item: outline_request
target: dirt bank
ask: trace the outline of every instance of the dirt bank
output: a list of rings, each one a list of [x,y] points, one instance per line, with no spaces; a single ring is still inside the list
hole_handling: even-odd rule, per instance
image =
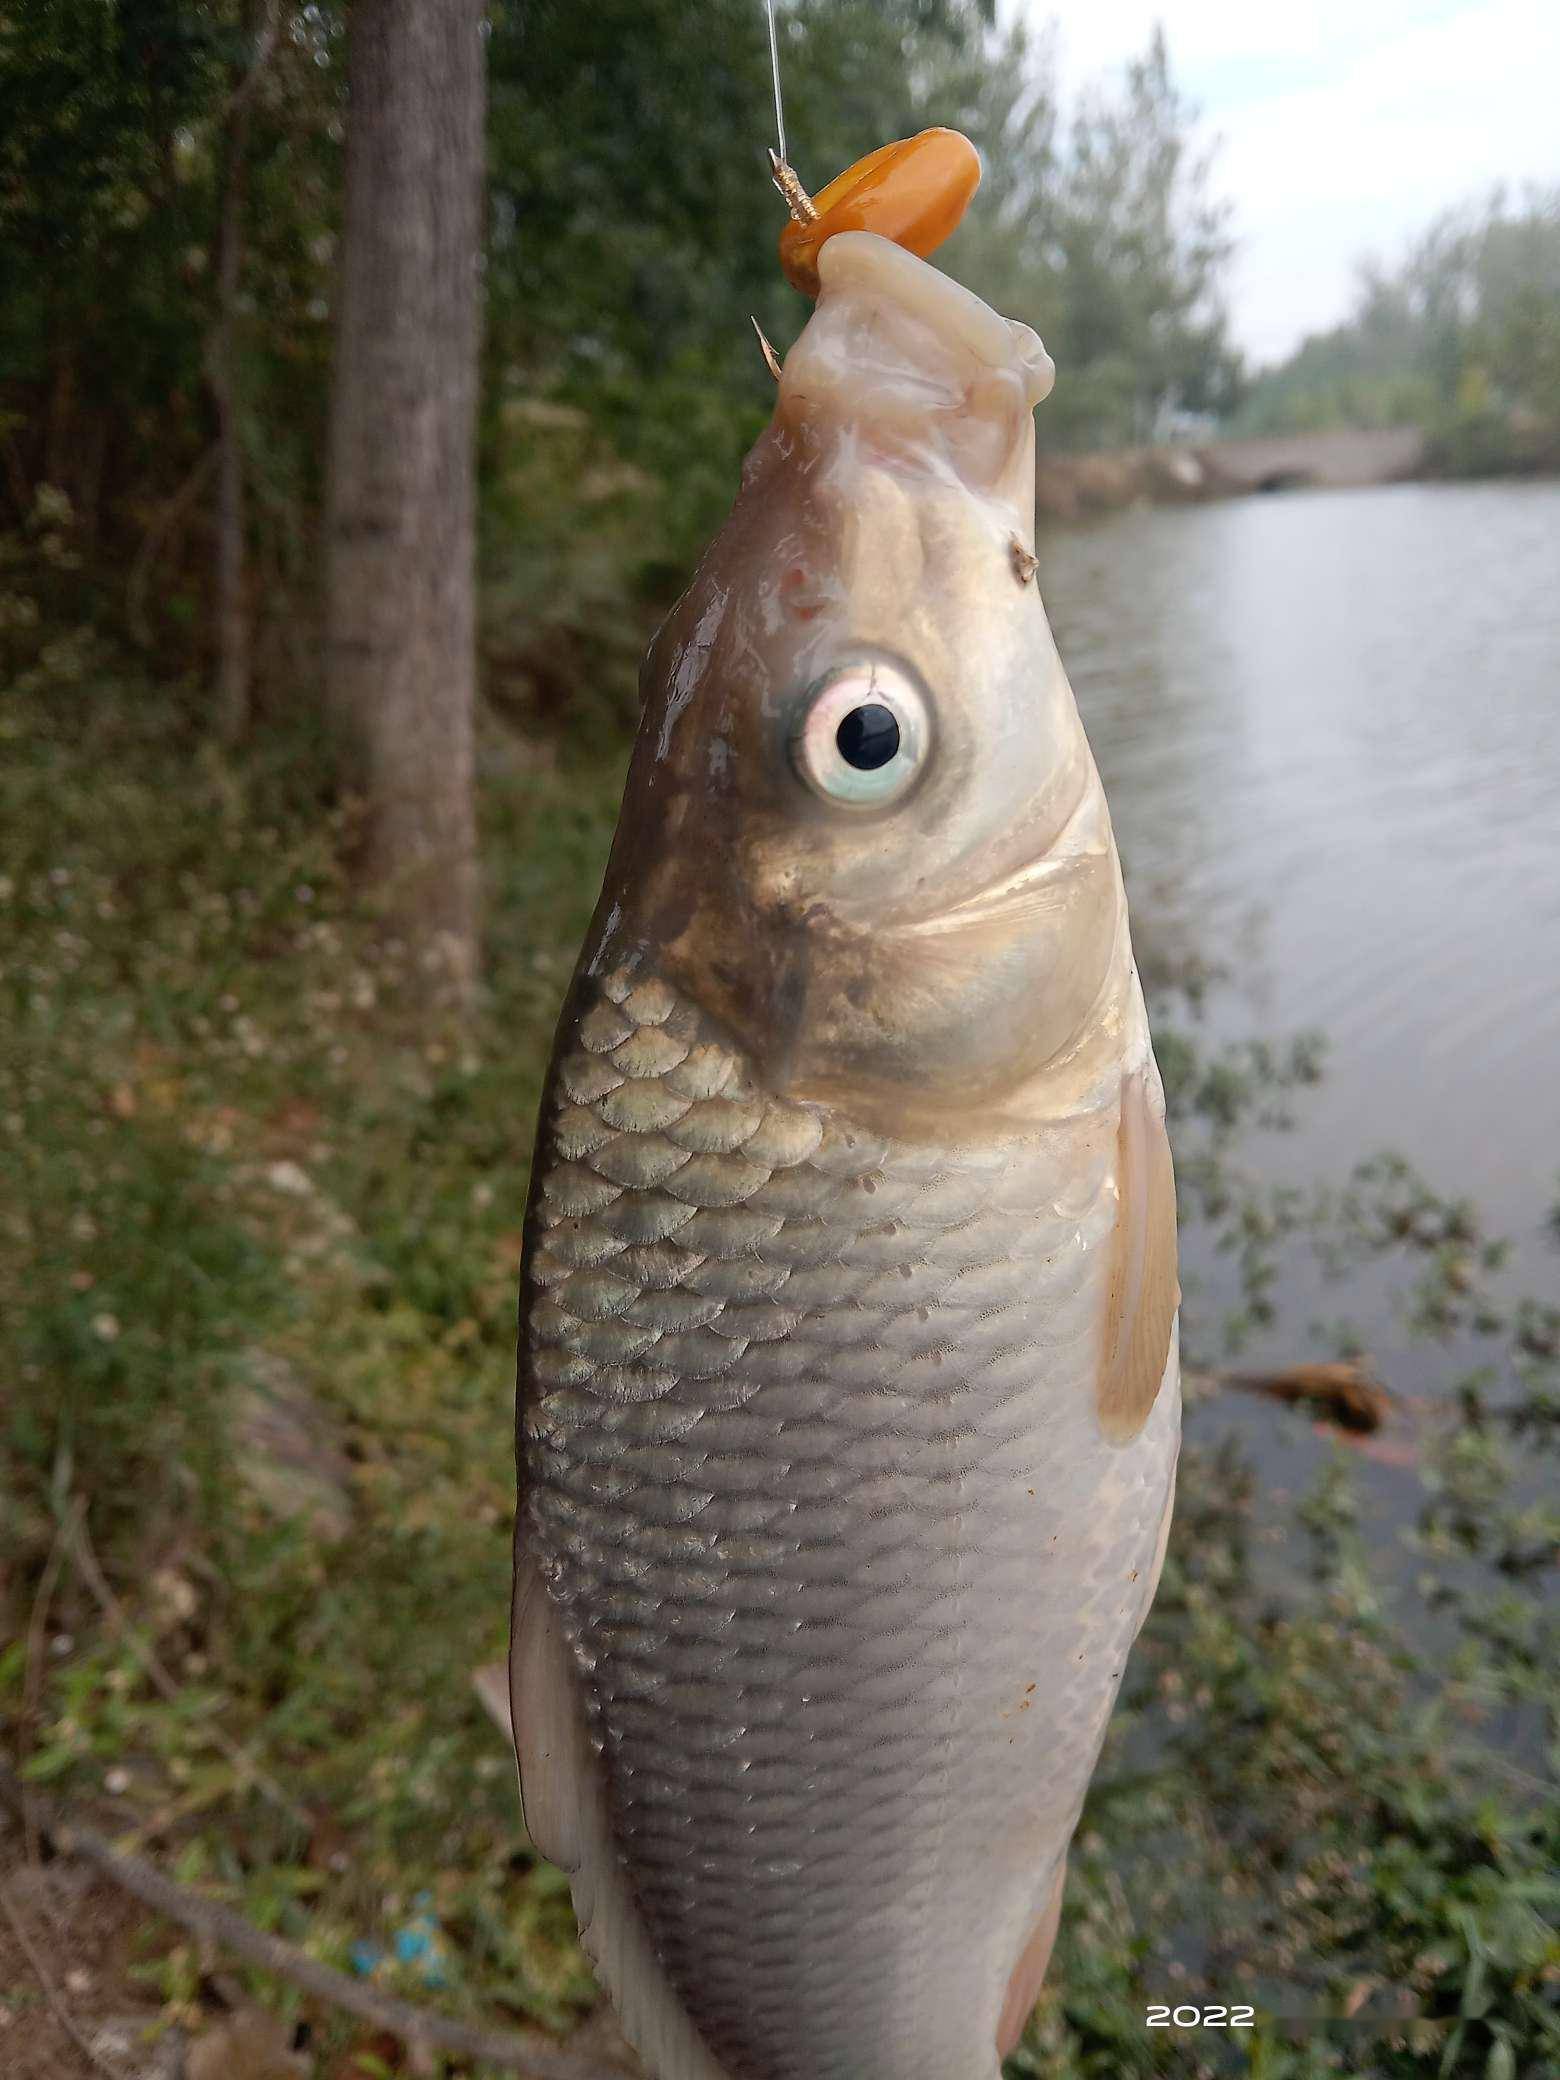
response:
[[[1303,487],[1345,488],[1396,482],[1424,474],[1432,456],[1424,431],[1412,426],[1367,431],[1349,430],[1216,441],[1197,445],[1134,448],[1080,456],[1042,455],[1038,464],[1040,512],[1064,519],[1141,502],[1178,503],[1244,493]]]
[[[1552,473],[1560,468],[1560,430],[1551,423],[1511,418],[1491,427],[1464,428],[1459,436],[1431,436],[1414,426],[1227,439],[1194,445],[1132,448],[1082,455],[1040,454],[1037,467],[1037,504],[1041,515],[1063,520],[1141,503],[1174,504],[1242,494],[1302,488],[1354,488],[1435,477],[1504,476]]]
[[[1084,455],[1041,454],[1037,464],[1037,509],[1042,516],[1066,521],[1085,514],[1119,509],[1138,503],[1187,503],[1231,494],[1249,488],[1217,468],[1194,448],[1132,448]]]

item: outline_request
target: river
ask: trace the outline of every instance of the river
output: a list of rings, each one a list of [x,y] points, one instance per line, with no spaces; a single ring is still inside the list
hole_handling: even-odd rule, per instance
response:
[[[1560,485],[1551,482],[1292,493],[1185,508],[1136,510],[1040,537],[1040,585],[1107,787],[1135,916],[1148,943],[1161,934],[1226,972],[1205,1013],[1213,1037],[1319,1030],[1327,1039],[1324,1080],[1299,1100],[1297,1130],[1262,1149],[1263,1163],[1297,1182],[1340,1181],[1359,1158],[1385,1147],[1405,1153],[1440,1191],[1473,1198],[1493,1231],[1514,1237],[1514,1267],[1528,1290],[1555,1296],[1560,1268],[1544,1219],[1560,1197]],[[1297,1267],[1265,1347],[1269,1356],[1328,1355],[1306,1343],[1320,1288]],[[1359,1326],[1371,1347],[1389,1357],[1394,1333],[1369,1294]],[[1227,1281],[1192,1234],[1188,1259],[1217,1292]]]

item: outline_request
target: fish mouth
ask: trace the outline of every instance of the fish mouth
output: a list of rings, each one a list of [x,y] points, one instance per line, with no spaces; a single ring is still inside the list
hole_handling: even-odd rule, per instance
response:
[[[823,296],[854,290],[889,304],[922,321],[948,347],[969,357],[977,366],[1014,375],[1021,385],[1028,408],[1046,398],[1054,384],[1055,365],[1030,327],[1002,317],[962,284],[887,239],[864,231],[841,232],[826,242],[817,256]]]
[[[874,233],[849,231],[830,237],[818,255],[821,289],[817,310],[785,358],[776,419],[805,439],[825,442],[850,436],[897,457],[897,465],[957,479],[973,494],[1001,499],[1023,528],[1033,524],[1032,409],[1051,390],[1055,366],[1031,328],[1000,316],[952,278]]]
[[[1016,925],[1039,914],[1054,911],[1058,903],[1109,866],[1108,849],[1102,848],[1044,855],[960,902],[897,922],[892,929],[912,938],[938,938],[1009,923]]]

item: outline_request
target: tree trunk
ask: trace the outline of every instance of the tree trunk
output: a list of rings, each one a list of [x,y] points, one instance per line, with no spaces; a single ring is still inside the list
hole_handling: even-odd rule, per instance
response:
[[[356,0],[350,12],[345,217],[332,408],[327,597],[327,699],[364,812],[356,863],[362,884],[415,967],[417,993],[430,1005],[468,999],[476,974],[478,889],[474,817],[474,438],[478,359],[480,218],[484,143],[484,0]]]
[[[232,80],[223,122],[216,255],[217,316],[208,345],[207,370],[217,421],[217,462],[215,575],[218,664],[214,721],[218,737],[231,745],[244,735],[250,719],[251,646],[248,608],[244,460],[236,394],[235,339],[243,264],[249,128],[253,98],[275,41],[276,0],[246,0],[243,25],[250,53],[246,67]]]

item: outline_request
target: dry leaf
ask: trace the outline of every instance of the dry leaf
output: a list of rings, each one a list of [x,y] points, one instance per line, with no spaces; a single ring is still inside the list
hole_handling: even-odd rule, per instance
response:
[[[272,2015],[261,2009],[244,2009],[234,2013],[196,2038],[189,2048],[186,2065],[187,2080],[310,2080],[312,2060],[291,2049],[290,2032]]]

